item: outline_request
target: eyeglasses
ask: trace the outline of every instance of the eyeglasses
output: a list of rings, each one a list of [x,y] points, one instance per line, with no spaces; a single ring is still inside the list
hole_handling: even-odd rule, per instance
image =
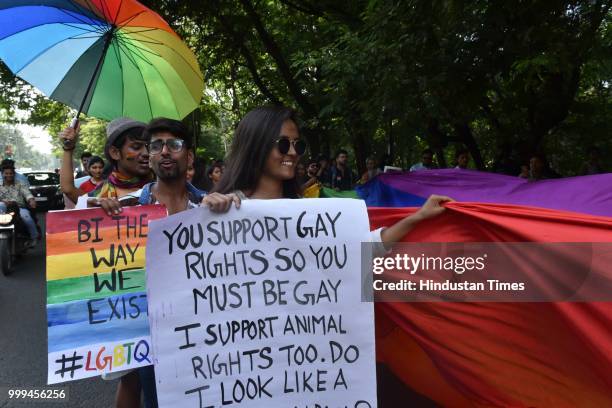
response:
[[[184,146],[185,141],[181,139],[169,139],[165,141],[160,139],[157,139],[147,145],[150,154],[155,155],[159,154],[162,152],[164,145],[167,146],[169,153],[176,153],[181,152]]]
[[[305,153],[307,145],[303,140],[299,139],[293,140],[284,137],[276,140],[275,142],[278,149],[281,154],[286,154],[290,151],[290,147],[292,144],[297,155],[302,155]]]

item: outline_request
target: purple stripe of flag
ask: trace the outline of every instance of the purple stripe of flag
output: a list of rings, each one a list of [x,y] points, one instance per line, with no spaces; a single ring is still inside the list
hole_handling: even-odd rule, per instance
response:
[[[358,194],[365,199],[368,206],[394,207],[419,205],[418,198],[425,199],[432,194],[447,195],[458,201],[524,205],[577,212],[602,216],[612,216],[612,173],[597,175],[546,180],[531,182],[522,178],[469,170],[450,169],[383,174],[358,189]]]

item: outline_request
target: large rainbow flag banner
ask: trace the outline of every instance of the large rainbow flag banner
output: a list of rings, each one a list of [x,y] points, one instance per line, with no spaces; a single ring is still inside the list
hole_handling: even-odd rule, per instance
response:
[[[459,303],[445,302],[417,303],[377,303],[375,308],[377,358],[407,389],[393,387],[394,381],[379,378],[379,400],[403,401],[402,406],[411,406],[419,401],[418,395],[429,400],[431,405],[456,407],[612,407],[612,302],[542,302],[538,303],[480,302]],[[410,242],[612,242],[612,218],[592,216],[541,208],[491,204],[449,203],[443,216],[421,223],[403,239]],[[369,208],[371,228],[388,225],[414,212],[415,208]],[[612,285],[612,271],[609,271],[607,286]]]
[[[124,209],[121,214],[109,217],[100,209],[79,210],[50,212],[47,216],[46,236],[47,248],[47,309],[48,331],[48,384],[95,376],[151,364],[149,330],[144,270],[146,241],[149,221],[167,216],[163,206],[139,206]]]
[[[606,174],[546,180],[531,182],[523,178],[470,170],[448,169],[396,173],[384,173],[362,186],[356,188],[359,197],[365,200],[368,207],[398,207],[421,206],[431,194],[448,195],[457,201],[522,205],[577,212],[594,215],[612,216],[612,174]]]
[[[535,303],[483,302],[458,303],[446,302],[422,303],[377,303],[376,308],[376,328],[377,356],[383,375],[379,375],[379,400],[382,406],[425,406],[474,407],[612,407],[612,302],[545,302]],[[530,182],[518,178],[455,169],[381,175],[357,191],[366,200],[372,228],[387,226],[412,213],[432,194],[447,194],[459,202],[446,204],[447,210],[442,216],[420,224],[403,239],[408,242],[612,242],[612,174]],[[606,285],[612,285],[611,270]]]

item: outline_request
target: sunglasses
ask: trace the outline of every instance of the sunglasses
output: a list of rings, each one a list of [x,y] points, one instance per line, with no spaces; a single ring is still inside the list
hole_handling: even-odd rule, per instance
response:
[[[278,138],[275,142],[279,152],[282,154],[287,154],[289,151],[292,144],[297,155],[302,155],[305,153],[307,145],[303,140],[297,139],[292,141],[287,138]]]
[[[167,146],[169,153],[176,153],[181,152],[185,144],[184,140],[180,139],[169,139],[165,141],[161,140],[162,139],[158,139],[148,144],[149,154],[156,155],[161,153],[163,149],[164,145]]]

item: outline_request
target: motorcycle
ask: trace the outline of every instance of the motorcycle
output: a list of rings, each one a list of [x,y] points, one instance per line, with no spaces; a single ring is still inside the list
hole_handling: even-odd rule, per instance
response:
[[[8,275],[11,271],[17,258],[25,254],[30,247],[26,244],[29,242],[29,236],[25,226],[19,215],[19,208],[9,208],[6,213],[0,215],[0,271],[4,276]]]

